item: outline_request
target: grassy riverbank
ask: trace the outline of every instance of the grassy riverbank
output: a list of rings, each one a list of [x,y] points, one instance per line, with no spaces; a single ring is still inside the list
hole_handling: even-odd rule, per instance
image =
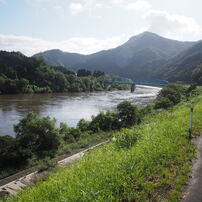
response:
[[[200,95],[186,102],[182,102],[174,107],[167,111],[162,110],[151,113],[147,116],[141,124],[131,129],[124,129],[116,135],[118,140],[93,151],[77,163],[65,169],[61,169],[57,172],[49,177],[45,182],[40,182],[35,186],[25,190],[16,196],[8,198],[8,201],[18,201],[22,202],[33,201],[117,201],[122,200],[129,201],[133,200],[138,201],[178,201],[181,195],[184,183],[186,182],[191,166],[191,161],[196,154],[195,147],[189,139],[188,129],[189,119],[189,103],[195,102],[194,119],[194,133],[197,134],[202,130],[202,96]],[[137,141],[126,147],[122,145],[127,145],[131,139],[134,140],[134,136]],[[126,139],[119,141],[122,134],[125,134]]]

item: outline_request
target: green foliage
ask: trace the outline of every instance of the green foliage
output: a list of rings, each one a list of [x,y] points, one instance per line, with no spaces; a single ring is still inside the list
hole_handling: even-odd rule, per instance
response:
[[[113,112],[107,111],[106,113],[102,112],[101,112],[96,116],[92,116],[92,120],[89,124],[89,129],[93,131],[93,132],[104,131],[116,130],[120,128],[120,122],[119,122],[117,114]]]
[[[79,69],[77,72],[77,76],[80,77],[92,76],[91,75],[91,71],[84,69]]]
[[[129,129],[123,129],[119,132],[115,133],[115,146],[120,149],[127,149],[133,146],[137,141],[140,135],[135,131],[133,131]]]
[[[154,113],[154,104],[148,104],[148,105],[140,109],[140,114],[141,118],[147,115]]]
[[[130,89],[130,85],[126,84],[119,84],[113,83],[115,84],[111,84],[107,89],[108,91],[119,90],[129,90]]]
[[[117,106],[118,116],[119,119],[121,123],[122,128],[123,127],[130,127],[136,124],[139,124],[141,121],[141,119],[139,111],[137,107],[133,104],[127,101],[125,101],[121,103]]]
[[[164,87],[163,87],[158,96],[156,100],[154,108],[157,109],[162,108],[166,109],[175,105],[179,103],[187,94],[187,88],[184,86],[180,84],[170,84]]]
[[[192,71],[192,76],[191,74],[192,81],[200,85],[202,85],[202,64],[198,64],[200,65],[197,65],[195,69]]]
[[[166,98],[174,105],[175,105],[180,102],[181,98],[181,95],[178,91],[171,87],[166,87],[162,89],[159,94],[158,98],[162,98],[162,97]]]
[[[63,92],[77,92],[96,91],[100,91],[107,90],[107,86],[105,86],[105,76],[104,72],[99,71],[95,71],[92,76],[90,70],[82,69],[78,70],[77,75],[71,70],[67,68],[59,66],[58,67],[45,65],[43,61],[35,58],[29,58],[18,53],[11,53],[3,51],[0,51],[0,67],[1,65],[0,74],[0,94],[33,93],[40,93]],[[113,90],[120,89],[121,85],[117,87],[113,87]]]
[[[28,158],[31,156],[31,153],[27,150],[21,146],[20,142],[16,140],[16,139],[9,136],[0,136],[0,168],[3,169],[13,168],[17,168],[25,166],[27,163]]]
[[[164,108],[162,109],[167,109],[173,106],[173,103],[166,97],[162,97],[158,99],[157,100],[155,103],[155,104],[154,108],[157,109]]]
[[[44,182],[38,183],[33,187],[24,190],[16,196],[11,197],[7,199],[8,202],[44,201],[74,201],[180,201],[185,182],[186,182],[192,161],[195,155],[195,146],[188,139],[189,108],[187,107],[187,103],[182,103],[174,107],[172,111],[162,111],[157,113],[152,117],[147,117],[146,122],[126,131],[127,135],[140,134],[141,138],[127,149],[117,149],[116,143],[110,143],[95,150],[86,155],[77,163],[66,168],[58,170],[55,174],[53,174]],[[202,106],[202,102],[197,102],[195,106],[194,117],[194,133],[196,128],[202,130],[202,115],[201,117]],[[199,96],[190,101],[201,100],[202,96]]]
[[[54,156],[57,150],[60,143],[58,134],[58,130],[55,127],[56,120],[51,120],[49,117],[41,118],[35,113],[29,113],[26,117],[21,120],[18,124],[14,126],[14,130],[16,134],[16,137],[22,147],[28,149],[36,155],[39,156]]]
[[[93,72],[93,76],[96,77],[100,77],[105,75],[106,74],[102,71],[96,70]]]
[[[170,59],[161,69],[157,70],[159,72],[156,72],[157,78],[162,78],[170,81],[175,82],[179,81],[185,83],[196,83],[200,85],[202,84],[202,76],[201,78],[202,72],[202,66],[201,68],[202,60],[202,42],[200,41],[181,53],[182,54],[179,54],[175,57]]]
[[[60,134],[63,138],[64,141],[70,143],[77,141],[80,138],[81,134],[81,130],[78,128],[71,128],[66,125],[68,124],[62,123],[60,125]]]
[[[85,120],[86,119],[80,119],[80,120],[77,125],[78,128],[82,131],[88,131],[89,130],[89,126],[90,122]]]
[[[42,172],[51,168],[55,167],[57,163],[56,161],[51,159],[50,157],[45,157],[47,158],[41,159],[38,163],[38,167],[37,165],[38,169],[38,172]]]

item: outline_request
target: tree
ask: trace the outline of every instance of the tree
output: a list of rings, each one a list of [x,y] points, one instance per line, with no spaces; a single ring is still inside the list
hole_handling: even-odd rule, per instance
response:
[[[91,71],[84,69],[79,69],[77,72],[77,76],[80,77],[91,76]]]
[[[192,77],[192,82],[196,83],[200,85],[202,84],[202,64],[198,65],[196,67],[192,72],[191,79]]]
[[[35,113],[29,113],[26,117],[21,120],[18,124],[14,126],[14,130],[16,134],[16,138],[19,142],[22,147],[25,148],[29,148],[31,152],[41,157],[48,156],[54,156],[57,150],[60,143],[59,138],[58,131],[55,126],[56,121],[55,120],[51,120],[49,117],[41,118]]]
[[[92,120],[89,125],[89,129],[93,131],[93,132],[104,131],[116,130],[120,128],[120,122],[119,122],[117,114],[113,112],[107,111],[106,113],[102,112],[101,112],[96,116],[92,116]]]
[[[157,99],[155,103],[154,108],[157,109],[163,108],[166,109],[172,106],[173,106],[173,104],[169,99],[165,97],[160,97],[162,98]]]
[[[118,118],[119,118],[121,122],[121,126],[124,127],[130,127],[136,124],[139,124],[141,120],[139,111],[137,107],[131,103],[127,101],[123,101],[125,102],[121,102],[117,107],[118,113]]]
[[[106,74],[102,71],[96,70],[93,72],[93,76],[96,77],[104,76]]]
[[[163,97],[169,99],[171,103],[172,101],[173,105],[175,105],[181,101],[181,95],[179,91],[174,88],[170,86],[167,86],[163,88],[160,92],[157,99],[159,99]]]
[[[29,151],[29,150],[24,149],[20,146],[19,141],[18,142],[15,138],[8,136],[0,136],[0,168],[9,168],[13,167],[14,168],[21,167],[26,164],[28,159],[31,155],[31,154]]]

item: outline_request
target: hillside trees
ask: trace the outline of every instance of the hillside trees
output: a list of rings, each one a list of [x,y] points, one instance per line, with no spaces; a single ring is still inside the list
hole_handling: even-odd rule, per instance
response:
[[[31,58],[25,56],[20,53],[11,52],[11,53],[4,51],[0,51],[0,94],[4,94],[29,93],[39,93],[62,92],[84,92],[99,91],[108,90],[106,85],[104,85],[105,80],[105,76],[104,72],[99,71],[95,71],[92,74],[90,70],[82,69],[78,70],[77,74],[73,71],[67,68],[59,66],[49,66],[45,65],[41,59]],[[122,85],[118,85],[113,89],[122,89]]]

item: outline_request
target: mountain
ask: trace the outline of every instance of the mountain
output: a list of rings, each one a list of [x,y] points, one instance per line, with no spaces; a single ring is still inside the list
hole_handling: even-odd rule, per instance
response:
[[[200,41],[188,49],[184,51],[175,57],[171,59],[164,65],[162,67],[159,71],[156,77],[165,79],[171,81],[193,82],[198,82],[196,77],[200,76],[199,73],[202,75],[201,69],[200,65],[202,64],[202,41]],[[200,82],[198,83],[202,84],[202,82]],[[202,77],[201,79],[201,81],[202,81]]]
[[[113,73],[122,76],[134,78],[147,77],[154,77],[154,72],[158,72],[158,69],[163,65],[171,58],[192,46],[196,42],[182,42],[174,40],[164,38],[156,34],[149,32],[145,32],[141,34],[131,38],[124,44],[116,48],[108,50],[101,51],[93,54],[87,55],[72,53],[63,52],[59,50],[51,50],[36,54],[32,57],[42,57],[48,65],[56,65],[70,67],[74,69],[78,69],[83,68],[91,70],[101,70],[108,73]]]

